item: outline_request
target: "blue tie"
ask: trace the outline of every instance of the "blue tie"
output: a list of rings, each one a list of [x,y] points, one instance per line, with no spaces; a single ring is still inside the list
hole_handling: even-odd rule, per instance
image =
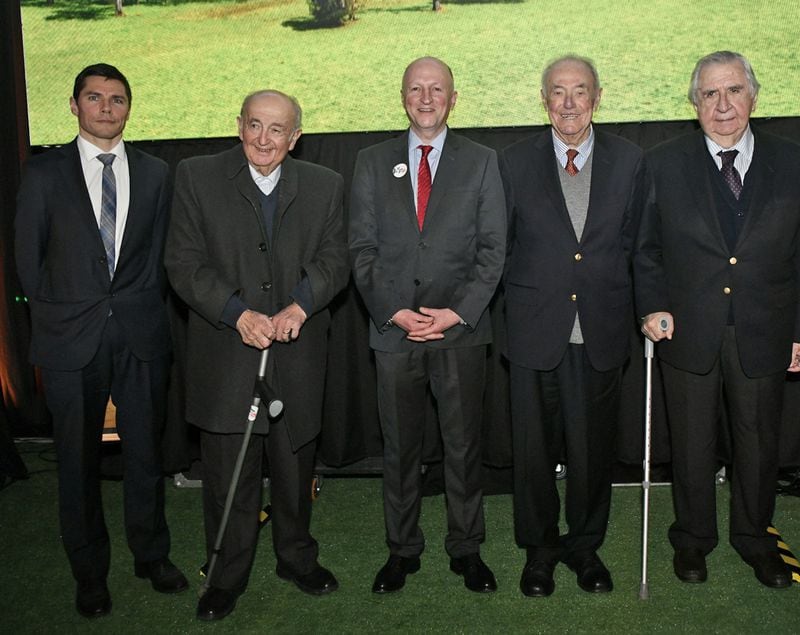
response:
[[[100,222],[99,227],[106,253],[107,263],[110,279],[113,279],[115,266],[115,240],[116,218],[116,184],[115,177],[112,167],[116,154],[100,154],[96,157],[104,164],[102,175],[102,192]]]

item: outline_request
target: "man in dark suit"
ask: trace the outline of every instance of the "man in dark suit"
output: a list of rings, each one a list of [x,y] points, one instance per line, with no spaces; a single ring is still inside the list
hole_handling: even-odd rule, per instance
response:
[[[705,582],[707,575],[705,556],[718,544],[715,497],[717,423],[725,412],[732,440],[730,542],[763,584],[770,587],[790,586],[791,574],[777,552],[775,537],[766,532],[774,510],[784,373],[800,371],[800,157],[800,147],[752,128],[749,122],[760,88],[749,62],[739,54],[721,50],[699,60],[693,72],[689,94],[702,130],[655,147],[647,156],[648,192],[635,259],[637,306],[645,335],[658,343],[672,442],[673,491],[676,519],[669,531],[677,577],[686,582]]]
[[[641,206],[642,152],[637,146],[617,137],[592,129],[592,118],[602,94],[595,65],[586,58],[566,56],[549,63],[542,74],[541,97],[552,126],[550,130],[512,145],[502,153],[501,164],[509,213],[509,253],[504,280],[507,336],[506,356],[509,360],[514,461],[514,509],[516,542],[528,552],[519,587],[526,596],[549,596],[554,590],[553,570],[560,559],[576,572],[579,587],[588,592],[612,591],[611,575],[596,553],[605,538],[609,512],[622,368],[628,359],[634,322],[631,259]],[[563,450],[567,463],[566,534],[559,536],[560,507],[554,472]]]
[[[378,573],[371,590],[381,594],[402,589],[407,574],[418,571],[425,540],[419,526],[421,469],[426,391],[430,390],[436,402],[444,450],[444,471],[449,530],[445,543],[452,571],[463,576],[466,587],[476,592],[494,591],[495,577],[478,555],[484,536],[481,478],[481,419],[487,344],[492,340],[487,307],[501,275],[505,249],[505,206],[495,152],[449,131],[445,123],[457,97],[450,68],[437,58],[420,58],[409,65],[404,74],[401,94],[410,125],[407,134],[361,151],[357,159],[351,201],[349,235],[355,282],[371,315],[370,342],[376,357],[379,407],[384,445],[384,510],[390,558]]]
[[[347,283],[349,271],[342,203],[343,179],[327,168],[292,159],[288,154],[301,134],[301,109],[296,100],[276,90],[254,92],[244,100],[237,126],[242,143],[217,155],[187,159],[179,165],[165,260],[171,284],[190,308],[187,347],[187,420],[201,429],[206,541],[209,558],[216,538],[233,469],[240,448],[262,349],[270,348],[267,380],[286,405],[282,416],[269,422],[264,408],[255,421],[256,438],[249,445],[228,526],[207,593],[200,600],[196,615],[203,620],[222,619],[234,609],[237,597],[245,590],[255,554],[261,498],[262,455],[265,444],[271,482],[272,532],[278,576],[314,596],[331,592],[339,586],[332,573],[318,564],[318,545],[310,533],[312,475],[317,437],[320,433],[330,317],[327,305]]]
[[[109,613],[111,601],[106,583],[110,559],[109,539],[103,517],[100,487],[100,447],[108,396],[116,405],[116,424],[123,448],[125,525],[128,544],[135,558],[135,575],[150,579],[155,590],[169,593],[186,589],[188,581],[168,559],[170,539],[164,513],[163,477],[158,449],[164,414],[170,343],[164,300],[165,283],[162,260],[169,201],[166,164],[123,143],[122,134],[130,112],[131,94],[127,79],[113,66],[95,63],[76,76],[70,106],[79,123],[79,135],[72,143],[30,159],[18,196],[15,251],[18,272],[30,306],[32,326],[30,361],[40,367],[47,404],[52,414],[59,475],[59,505],[62,539],[77,583],[76,608],[88,618]]]

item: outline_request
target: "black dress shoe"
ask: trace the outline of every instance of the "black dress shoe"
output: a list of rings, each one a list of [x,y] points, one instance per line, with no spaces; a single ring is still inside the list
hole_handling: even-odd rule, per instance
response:
[[[675,551],[673,559],[673,566],[676,576],[682,581],[690,583],[701,583],[707,581],[707,571],[705,559],[705,555],[699,549],[693,548],[682,548]]]
[[[136,562],[134,569],[135,574],[137,577],[150,580],[154,590],[161,593],[177,593],[186,590],[189,586],[188,581],[178,568],[167,558],[163,558],[155,561],[146,563]]]
[[[792,580],[791,572],[789,568],[777,552],[765,552],[747,559],[748,564],[753,567],[756,578],[764,585],[771,588],[785,588],[791,586]]]
[[[497,588],[497,584],[494,575],[487,565],[483,562],[479,554],[475,553],[463,557],[451,558],[450,563],[450,570],[459,575],[463,576],[465,588],[475,592],[494,592]]]
[[[613,584],[610,573],[596,553],[592,553],[584,558],[568,565],[576,574],[578,586],[584,591],[592,593],[598,593],[611,592],[613,589]]]
[[[111,610],[111,599],[105,580],[89,580],[87,581],[78,582],[76,592],[76,608],[79,614],[88,618],[100,617],[109,614]]]
[[[555,566],[554,563],[537,560],[529,560],[523,570],[520,582],[520,589],[525,596],[532,597],[544,597],[549,596],[554,592],[555,584],[553,575]]]
[[[386,564],[378,571],[372,587],[372,592],[377,593],[390,593],[400,590],[404,585],[407,574],[412,574],[418,571],[420,567],[420,561],[419,557],[404,557],[391,554]]]
[[[199,600],[196,615],[198,619],[205,621],[210,621],[221,620],[232,612],[236,605],[237,595],[227,590],[211,586]]]
[[[276,568],[277,575],[282,579],[293,583],[302,591],[311,595],[324,595],[332,592],[338,589],[338,582],[332,573],[318,563],[310,573],[301,575],[297,575],[280,567]]]

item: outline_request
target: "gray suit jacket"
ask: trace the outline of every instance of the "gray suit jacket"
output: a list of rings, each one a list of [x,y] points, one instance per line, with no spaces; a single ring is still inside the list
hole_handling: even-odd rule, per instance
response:
[[[408,133],[360,151],[356,163],[350,207],[349,240],[354,279],[371,317],[370,342],[372,349],[388,352],[408,351],[419,345],[406,339],[404,330],[396,327],[384,328],[385,323],[400,309],[418,310],[420,306],[452,309],[467,323],[466,327],[457,325],[446,332],[443,340],[428,342],[423,345],[440,348],[450,348],[486,344],[491,341],[491,328],[487,308],[502,274],[505,253],[506,221],[504,195],[495,152],[449,130],[432,187],[423,230],[418,229],[410,175],[394,176],[393,166],[408,163]]]

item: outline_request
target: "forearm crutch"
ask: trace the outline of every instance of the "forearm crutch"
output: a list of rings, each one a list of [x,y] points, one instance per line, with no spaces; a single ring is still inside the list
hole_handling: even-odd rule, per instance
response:
[[[651,430],[652,400],[652,366],[654,354],[654,344],[649,338],[645,337],[644,355],[645,359],[645,397],[643,479],[642,483],[643,497],[642,551],[641,567],[641,579],[639,593],[639,599],[644,600],[649,599],[649,591],[647,579],[649,519],[650,485]]]
[[[267,348],[262,351],[257,377],[254,388],[253,401],[249,410],[243,441],[233,470],[221,521],[216,537],[205,580],[200,590],[200,596],[204,595],[211,585],[212,576],[221,548],[242,469],[246,453],[252,433],[253,427],[263,400],[267,402],[267,410],[269,418],[275,418],[280,415],[283,410],[283,402],[276,396],[267,383],[265,378],[269,352]]]
[[[650,477],[651,444],[652,430],[652,370],[654,354],[654,342],[645,336],[644,356],[645,360],[645,397],[643,479],[642,483],[643,497],[642,553],[642,566],[639,599],[644,600],[649,599],[649,590],[647,578],[649,527]],[[659,326],[662,332],[666,332],[669,327],[669,321],[665,318],[661,318]]]

